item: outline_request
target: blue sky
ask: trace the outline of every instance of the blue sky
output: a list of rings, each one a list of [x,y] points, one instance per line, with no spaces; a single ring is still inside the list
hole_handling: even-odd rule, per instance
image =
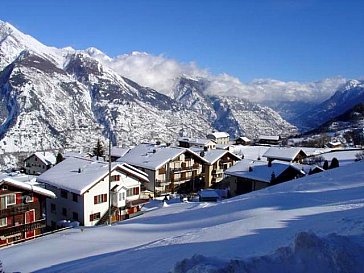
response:
[[[45,44],[60,47],[71,46],[77,49],[83,49],[93,46],[98,48],[110,56],[114,56],[135,51],[143,51],[155,55],[162,54],[167,57],[185,63],[193,61],[200,67],[206,69],[215,74],[226,73],[237,77],[244,82],[257,78],[270,78],[287,81],[294,80],[303,82],[341,75],[350,78],[364,77],[364,1],[360,0],[225,0],[99,0],[31,0],[8,0],[1,3],[0,19],[9,22],[22,31],[36,38]]]

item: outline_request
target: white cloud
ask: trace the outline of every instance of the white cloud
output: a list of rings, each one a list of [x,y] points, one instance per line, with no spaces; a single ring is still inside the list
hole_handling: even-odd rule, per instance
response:
[[[88,54],[92,55],[121,75],[131,79],[144,86],[147,86],[170,96],[173,92],[173,87],[180,76],[185,76],[193,78],[207,78],[210,84],[205,92],[211,95],[217,95],[241,97],[256,102],[260,102],[265,100],[280,101],[323,101],[332,95],[339,85],[345,83],[346,79],[340,77],[336,77],[322,80],[317,82],[303,83],[292,81],[287,82],[271,79],[258,79],[254,80],[249,83],[243,83],[237,78],[227,74],[213,75],[206,70],[198,68],[194,62],[186,63],[181,63],[175,60],[167,58],[162,55],[155,56],[142,52],[134,52],[130,54],[125,54],[112,59],[94,49]]]

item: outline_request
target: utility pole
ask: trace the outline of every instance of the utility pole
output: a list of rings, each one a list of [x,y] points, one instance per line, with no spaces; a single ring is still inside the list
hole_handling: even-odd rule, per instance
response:
[[[109,220],[109,224],[110,226],[112,221],[111,208],[111,131],[109,131],[109,160],[108,158],[109,164],[109,173],[108,177],[109,183],[108,187],[109,189],[109,199],[108,210]]]

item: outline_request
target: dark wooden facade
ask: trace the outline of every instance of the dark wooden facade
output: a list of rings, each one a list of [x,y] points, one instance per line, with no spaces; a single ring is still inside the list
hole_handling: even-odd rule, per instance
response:
[[[0,186],[0,198],[1,202],[0,207],[0,247],[19,241],[31,239],[41,234],[42,230],[46,225],[43,215],[45,206],[45,196],[32,192],[27,191],[4,184]]]

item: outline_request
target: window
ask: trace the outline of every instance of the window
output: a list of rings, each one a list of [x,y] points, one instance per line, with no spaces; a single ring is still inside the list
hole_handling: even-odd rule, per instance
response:
[[[65,190],[61,189],[61,197],[67,199],[68,197],[68,192]]]
[[[94,204],[98,204],[100,203],[107,202],[107,194],[102,194],[100,195],[94,196]]]
[[[1,196],[0,199],[0,209],[6,209],[7,205],[6,207],[6,196]]]
[[[135,187],[133,188],[127,189],[127,196],[139,195],[139,187]]]
[[[51,213],[56,214],[56,205],[53,203],[51,203]]]
[[[0,218],[0,227],[8,226],[7,225],[7,219],[5,216],[4,218]]]
[[[125,200],[125,192],[121,192],[120,194],[119,192],[119,201],[121,201]]]
[[[16,195],[14,194],[10,194],[8,195],[7,196],[7,205],[12,205],[16,204]]]
[[[111,176],[111,182],[114,181],[120,181],[120,175],[115,175]]]
[[[62,208],[62,215],[67,217],[67,209],[66,208]]]
[[[91,222],[97,220],[98,220],[102,217],[101,216],[100,212],[96,213],[90,215],[90,220]]]
[[[78,195],[74,193],[72,193],[72,199],[74,202],[78,202]]]
[[[72,217],[74,221],[78,221],[78,213],[77,212],[73,212]]]

